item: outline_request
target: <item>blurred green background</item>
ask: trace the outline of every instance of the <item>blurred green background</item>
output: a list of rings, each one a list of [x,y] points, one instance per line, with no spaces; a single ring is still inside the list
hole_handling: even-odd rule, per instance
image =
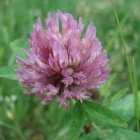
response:
[[[124,116],[122,115],[129,125],[128,129],[135,131],[136,127],[133,115],[133,104],[132,95],[128,100],[127,95],[131,93],[129,75],[126,62],[125,57],[123,50],[119,32],[110,0],[0,0],[0,67],[15,64],[15,58],[11,49],[10,48],[10,43],[16,39],[26,39],[29,37],[29,33],[32,29],[32,25],[37,21],[38,16],[42,17],[42,22],[47,17],[48,11],[55,12],[59,9],[63,12],[68,12],[73,14],[76,19],[81,16],[86,27],[92,20],[96,27],[97,31],[97,35],[101,41],[104,47],[108,52],[110,60],[110,66],[112,67],[112,71],[109,79],[107,83],[101,87],[100,91],[100,101],[110,100],[110,98],[124,88],[128,88],[127,92],[123,98],[127,98],[126,102],[119,100],[121,104],[114,105],[117,110],[119,105],[120,109],[118,111],[125,112]],[[0,140],[63,140],[67,139],[67,135],[69,128],[70,120],[71,116],[64,108],[58,109],[56,102],[48,105],[42,105],[40,100],[35,97],[22,94],[22,90],[19,86],[17,81],[0,78]],[[122,29],[125,39],[128,45],[127,50],[130,60],[135,59],[136,64],[137,76],[138,80],[140,80],[140,32],[140,0],[116,0],[116,6]],[[100,126],[104,130],[109,130],[113,127],[107,126]]]

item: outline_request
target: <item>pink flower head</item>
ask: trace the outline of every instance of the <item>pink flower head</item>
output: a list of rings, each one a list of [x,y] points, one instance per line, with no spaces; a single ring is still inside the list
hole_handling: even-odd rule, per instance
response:
[[[30,34],[29,44],[30,48],[28,52],[22,50],[28,60],[24,60],[17,56],[17,62],[24,67],[22,67],[16,70],[19,76],[18,77],[25,90],[23,91],[28,94],[34,94],[38,97],[45,102],[50,102],[57,97],[57,102],[62,106],[68,107],[68,100],[73,99],[82,101],[90,97],[92,95],[86,89],[92,89],[99,88],[101,84],[107,80],[110,69],[105,67],[108,63],[107,54],[105,50],[102,50],[102,46],[101,43],[96,36],[96,29],[92,22],[88,26],[83,38],[82,37],[84,26],[82,22],[82,18],[79,18],[78,23],[71,14],[58,11],[57,13],[53,15],[49,13],[45,21],[46,29],[43,29],[40,18],[39,17],[37,23],[33,25],[33,30]],[[62,33],[60,30],[60,25],[62,25]]]

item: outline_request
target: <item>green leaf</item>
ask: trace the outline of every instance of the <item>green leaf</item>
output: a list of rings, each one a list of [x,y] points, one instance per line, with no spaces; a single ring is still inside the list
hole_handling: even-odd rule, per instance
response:
[[[70,131],[69,134],[70,132],[69,136],[69,140],[77,140],[77,139],[80,134],[83,127],[83,122],[79,121],[73,121],[71,125]]]
[[[81,107],[81,103],[80,102],[76,102],[76,103],[73,109],[73,115],[72,113],[74,120],[79,120],[77,121],[81,120],[80,121],[84,120],[84,112],[82,108]]]
[[[117,93],[109,100],[104,103],[106,105],[110,105],[117,101],[118,100],[127,92],[128,88],[125,88],[121,90]]]
[[[100,133],[95,130],[94,132],[87,134],[85,134],[78,139],[79,140],[139,140],[140,138],[140,137],[139,133],[137,133],[133,131],[126,129],[119,128],[115,129],[111,130],[113,129],[104,130],[103,129]]]
[[[140,136],[139,133],[134,132],[134,131],[122,129],[118,128],[120,129],[114,129],[112,133],[107,135],[108,136],[104,136],[106,137],[102,140],[140,140]]]
[[[71,140],[77,140],[77,139],[80,134],[84,124],[84,115],[83,111],[81,107],[81,105],[78,101],[78,103],[76,103],[73,109],[73,121],[72,121],[69,133],[69,135],[68,139]]]
[[[85,134],[78,139],[79,140],[99,140],[99,138],[97,137],[99,137],[97,132],[96,131],[93,133]]]
[[[15,54],[17,56],[22,57],[20,58],[25,58],[24,54],[21,49],[21,48],[25,50],[28,50],[28,45],[26,41],[24,40],[18,39],[10,43],[10,46],[12,50]]]
[[[131,120],[133,118],[134,114],[134,105],[133,94],[129,94],[131,95],[128,95],[115,102],[115,103],[110,106],[111,109],[117,112],[118,112],[118,113],[121,117],[127,121]],[[139,95],[139,99],[140,101],[140,97]],[[139,103],[139,107],[140,109],[140,105]],[[140,95],[140,92],[139,93]]]
[[[15,74],[14,69],[18,68],[17,67],[16,65],[11,65],[13,66],[6,66],[0,67],[0,77],[5,78],[7,78],[13,80],[17,80],[16,77],[16,72]]]
[[[121,90],[112,97],[111,100],[112,103],[116,101],[122,97],[128,90],[128,88],[125,88]]]
[[[89,117],[91,120],[92,121],[97,122],[95,121],[100,121],[108,123],[115,126],[123,127],[127,127],[127,123],[117,114],[111,110],[106,107],[103,106],[99,104],[92,101],[84,101],[83,105],[82,103],[82,108],[88,113]]]

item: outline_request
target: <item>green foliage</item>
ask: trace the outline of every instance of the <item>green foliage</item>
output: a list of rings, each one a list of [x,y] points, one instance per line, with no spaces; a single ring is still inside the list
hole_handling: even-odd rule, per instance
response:
[[[14,57],[15,55],[20,57],[22,58],[26,58],[23,53],[21,49],[21,48],[25,50],[29,49],[28,48],[28,47],[27,43],[23,40],[19,39],[14,41],[10,44],[10,46],[14,54]],[[17,75],[14,71],[17,67],[17,65],[8,65],[10,66],[6,66],[0,67],[0,77],[9,79],[13,80],[17,80],[16,75]],[[14,62],[11,62],[14,60],[9,60],[10,64]],[[14,58],[10,58],[13,59],[15,60],[15,57]]]
[[[115,103],[114,102],[118,100],[125,94],[128,89],[126,88],[123,89],[118,92],[112,97],[110,98],[112,99],[108,100],[103,104],[108,105]]]
[[[78,103],[76,103],[74,107],[72,112],[73,116],[73,118],[70,129],[69,134],[69,140],[77,140],[77,139],[80,134],[84,124],[84,113],[81,107],[81,105],[78,101]]]
[[[126,127],[127,127],[127,123],[122,119],[121,118],[121,117],[111,110],[97,103],[90,101],[84,101],[84,104],[83,102],[82,106],[85,112],[87,112],[89,116],[90,120],[94,122],[101,121],[104,123],[105,123],[105,122],[115,126]]]
[[[17,80],[16,77],[16,73],[13,71],[18,67],[15,65],[11,65],[13,66],[6,66],[0,67],[0,77],[9,79],[13,80]]]
[[[136,119],[137,126],[137,130],[139,133],[140,129],[139,126],[140,128],[139,123],[140,125],[139,121],[139,117],[140,117],[139,113],[140,115],[139,110],[140,112],[139,108],[140,110],[139,104],[139,100],[138,85],[137,77],[136,70],[135,61],[133,58],[132,71],[131,69],[132,73],[133,82],[132,89],[133,93],[134,105],[134,115]]]
[[[85,135],[81,136],[78,140],[95,140],[93,139],[98,140],[138,140],[140,139],[140,135],[137,133],[133,131],[127,129],[123,129],[117,128],[119,129],[107,130],[103,130],[99,133],[95,131],[96,132]]]
[[[26,58],[23,53],[22,50],[22,49],[26,51],[27,49],[28,51],[28,46],[26,41],[25,43],[25,40],[18,39],[10,43],[10,46],[15,55],[21,57],[22,58]]]
[[[117,112],[118,112],[118,113],[121,117],[127,121],[129,121],[133,118],[134,110],[134,105],[133,94],[130,94],[113,103],[110,107],[111,109]],[[140,101],[140,97],[139,95],[139,99]]]
[[[118,140],[116,139],[121,140],[139,140],[140,139],[140,135],[137,133],[133,131],[122,129],[114,129],[113,132],[105,137],[104,140]]]
[[[139,134],[133,131],[138,130],[139,120],[139,108],[138,103],[140,99],[138,86],[138,82],[140,78],[140,66],[139,62],[140,56],[140,25],[139,27],[140,15],[139,9],[140,1],[138,0],[119,0],[115,1],[115,8],[117,9],[118,23],[116,24],[111,3],[110,1],[96,0],[93,1],[89,0],[47,0],[49,1],[41,0],[0,0],[0,77],[0,140],[18,140],[22,139],[39,140],[66,140],[69,138],[83,140],[135,140],[140,139]],[[42,22],[44,25],[44,19],[47,15],[48,11],[54,12],[58,9],[63,11],[72,13],[74,17],[78,19],[79,16],[83,17],[83,21],[86,27],[93,19],[97,30],[97,35],[101,41],[104,47],[108,52],[110,62],[109,62],[112,72],[107,82],[100,89],[98,103],[92,102],[92,108],[85,104],[77,103],[74,108],[73,113],[69,112],[62,108],[59,108],[55,102],[47,105],[42,105],[40,100],[33,95],[28,96],[22,93],[23,92],[16,80],[16,75],[13,71],[17,68],[15,60],[15,56],[25,57],[21,50],[21,47],[28,51],[27,39],[29,36],[29,32],[32,31],[32,26],[37,20],[38,15],[42,18]],[[110,125],[123,126],[125,123],[116,113],[120,115],[128,124],[128,128],[124,130]],[[85,126],[88,122],[93,128],[86,135]],[[130,69],[130,77],[127,69],[126,58],[124,57],[129,57],[130,64],[128,68]],[[125,54],[122,47],[123,43],[126,49]],[[113,120],[119,117],[119,123]],[[109,107],[109,109],[99,104],[102,104]],[[116,112],[114,117],[111,110]],[[132,86],[133,92],[130,88],[130,81]],[[122,34],[120,39],[120,33]]]
[[[138,92],[138,86],[136,70],[134,58],[133,59],[133,63],[131,67],[130,60],[130,59],[127,53],[127,43],[125,41],[124,37],[120,23],[119,18],[117,13],[116,8],[114,1],[115,0],[111,0],[112,5],[115,16],[118,26],[119,30],[122,43],[125,57],[126,59],[128,69],[130,81],[132,89],[134,96],[134,114],[136,119],[137,129],[138,133],[139,131],[139,123],[140,125],[139,120],[139,107]]]
[[[127,127],[127,123],[118,115],[114,112],[106,107],[103,106],[95,102],[91,101],[84,101],[83,103],[77,102],[74,107],[72,112],[73,116],[73,121],[72,121],[69,133],[69,139],[72,140],[76,140],[80,134],[83,127],[84,123],[86,119],[86,117],[88,121],[98,123],[96,122],[108,123],[115,126],[123,127]],[[97,135],[92,135],[92,137],[96,136]]]
[[[93,132],[95,133],[90,133],[82,136],[77,140],[95,140],[93,139],[98,140],[99,140],[99,136],[97,132]]]

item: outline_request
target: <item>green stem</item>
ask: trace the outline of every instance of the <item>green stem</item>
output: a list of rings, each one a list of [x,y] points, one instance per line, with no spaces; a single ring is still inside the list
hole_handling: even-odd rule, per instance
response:
[[[136,70],[135,61],[133,58],[133,63],[132,67],[133,75],[134,84],[133,91],[134,107],[134,111],[136,122],[137,128],[138,133],[140,129],[139,126],[139,103],[138,90],[138,84],[136,74]]]
[[[111,40],[111,42],[110,40],[107,46],[106,49],[108,52],[111,48],[115,40],[119,33],[119,28],[117,28]],[[130,11],[123,19],[120,23],[120,24],[122,28],[129,17],[130,15]]]
[[[131,68],[128,55],[127,54],[127,46],[125,42],[121,27],[117,13],[116,8],[114,2],[114,0],[111,0],[112,5],[114,12],[115,16],[118,26],[120,34],[121,39],[123,46],[123,48],[127,64],[129,73],[130,81],[134,97],[134,115],[136,119],[137,129],[138,133],[139,131],[139,111],[138,96],[138,92],[137,81],[136,76],[135,65],[133,62],[133,68]]]
[[[132,74],[131,72],[129,59],[127,54],[127,50],[126,47],[127,49],[126,45],[127,46],[124,39],[122,31],[119,20],[116,9],[114,2],[114,0],[111,0],[112,5],[114,12],[115,16],[118,26],[120,34],[121,39],[123,46],[125,56],[128,67],[129,74],[131,83],[131,85],[133,85]]]

